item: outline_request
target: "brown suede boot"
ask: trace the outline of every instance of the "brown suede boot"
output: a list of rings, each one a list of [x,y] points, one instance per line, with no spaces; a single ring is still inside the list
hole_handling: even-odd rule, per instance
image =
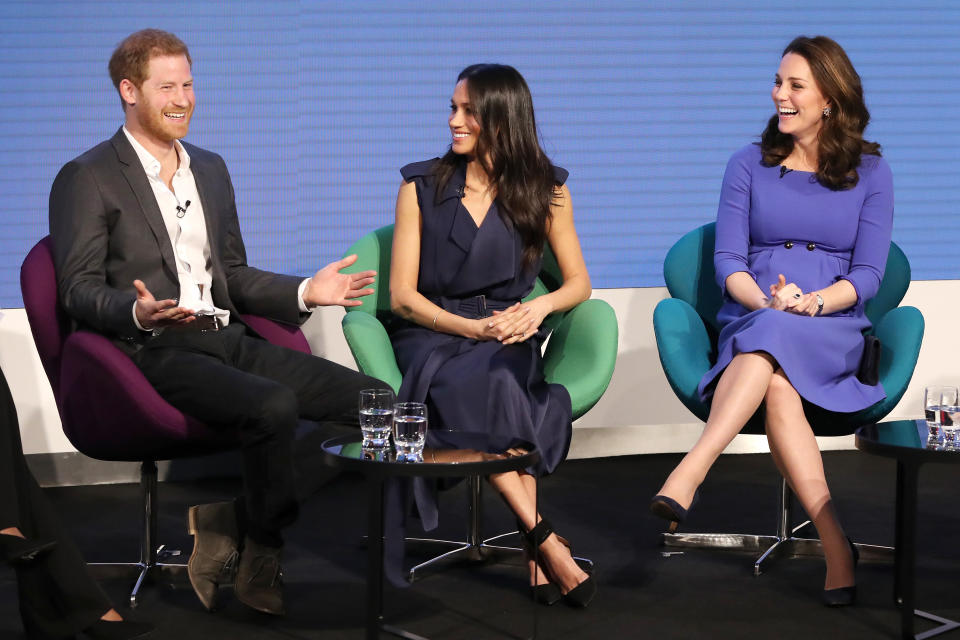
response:
[[[237,530],[236,513],[233,501],[189,507],[188,513],[189,533],[194,536],[194,547],[188,563],[188,574],[194,590],[204,607],[209,611],[215,610],[220,576],[236,563],[239,535]]]
[[[273,615],[285,615],[282,590],[281,548],[261,545],[246,536],[243,550],[239,562],[235,582],[235,596],[244,604],[258,611]]]

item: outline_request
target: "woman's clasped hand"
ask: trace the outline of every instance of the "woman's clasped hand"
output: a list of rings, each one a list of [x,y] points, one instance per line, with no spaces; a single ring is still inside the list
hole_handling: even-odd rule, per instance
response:
[[[526,303],[517,303],[502,311],[494,311],[492,319],[483,319],[499,341],[506,345],[524,341],[536,334],[545,317],[550,314],[549,303],[538,298]]]
[[[787,283],[784,275],[779,273],[778,282],[770,285],[770,296],[766,302],[766,306],[772,309],[790,312],[800,315],[815,316],[821,307],[816,293],[803,293],[802,289],[793,282]]]

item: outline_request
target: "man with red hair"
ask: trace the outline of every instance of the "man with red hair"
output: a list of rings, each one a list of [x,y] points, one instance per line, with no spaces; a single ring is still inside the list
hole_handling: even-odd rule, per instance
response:
[[[241,444],[246,492],[244,500],[192,507],[188,519],[196,542],[189,564],[190,579],[205,608],[214,609],[220,573],[237,561],[236,596],[245,604],[268,614],[284,613],[280,580],[281,530],[297,517],[291,459],[297,418],[356,424],[357,391],[385,384],[323,359],[273,346],[243,324],[240,313],[252,313],[292,324],[301,323],[316,306],[361,304],[356,298],[372,293],[373,271],[345,275],[339,271],[356,261],[355,255],[330,264],[309,278],[280,275],[248,267],[229,175],[222,157],[179,140],[187,135],[195,103],[190,53],[179,37],[149,28],[130,35],[115,50],[108,67],[124,111],[124,126],[111,138],[66,164],[55,179],[50,196],[50,227],[61,302],[77,326],[103,333],[129,354],[161,396],[183,412],[214,427],[235,430]]]

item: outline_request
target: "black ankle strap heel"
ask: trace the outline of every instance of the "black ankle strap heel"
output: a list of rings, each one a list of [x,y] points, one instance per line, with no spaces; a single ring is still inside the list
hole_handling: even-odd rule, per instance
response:
[[[517,518],[517,529],[520,536],[521,544],[528,559],[535,559],[533,551],[535,543],[538,546],[546,540],[553,531],[550,523],[542,519],[540,523],[530,531],[526,531],[521,521]],[[550,606],[561,600],[562,594],[558,585],[551,581],[541,585],[530,585],[531,598],[539,604]],[[540,570],[549,580],[550,576],[544,571]]]
[[[555,587],[560,596],[567,605],[579,608],[586,608],[597,592],[597,584],[592,575],[588,575],[586,579],[567,593],[563,595],[558,585],[552,582],[548,585],[540,585]],[[538,546],[544,543],[549,536],[555,534],[552,524],[547,520],[542,518],[535,528],[527,532],[523,531],[522,523],[518,523],[521,537],[525,542],[525,548],[531,551],[535,543]],[[570,550],[570,544],[557,534],[558,540]],[[553,576],[547,576],[552,580]]]

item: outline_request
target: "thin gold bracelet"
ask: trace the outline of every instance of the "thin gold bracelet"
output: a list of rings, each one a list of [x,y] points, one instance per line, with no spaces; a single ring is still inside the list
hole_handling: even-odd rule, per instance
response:
[[[433,320],[432,324],[432,328],[435,332],[437,328],[437,320],[439,316],[442,312],[444,310],[440,309],[442,310],[438,311]]]

